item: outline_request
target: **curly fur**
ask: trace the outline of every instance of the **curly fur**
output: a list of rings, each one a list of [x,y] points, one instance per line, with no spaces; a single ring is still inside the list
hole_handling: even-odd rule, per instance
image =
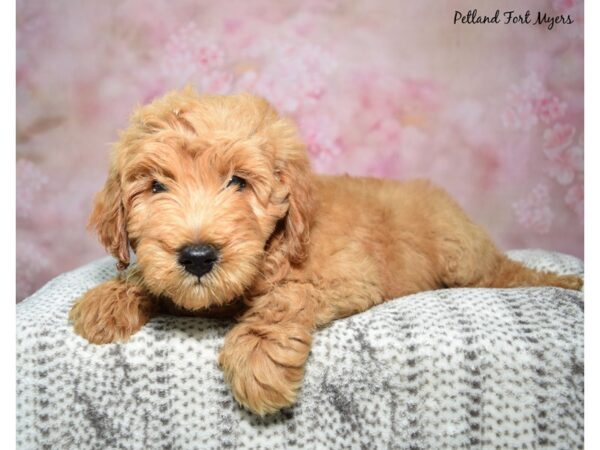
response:
[[[114,149],[107,183],[97,197],[89,222],[108,251],[118,259],[120,268],[128,267],[130,245],[137,255],[137,266],[131,272],[88,291],[74,306],[70,314],[76,332],[97,344],[126,339],[169,302],[168,312],[193,313],[243,305],[238,322],[226,338],[218,360],[238,402],[257,414],[271,413],[293,403],[299,391],[314,329],[335,320],[364,310],[389,299],[431,289],[462,286],[497,287],[550,285],[573,289],[583,286],[580,278],[536,271],[507,259],[444,191],[423,180],[402,182],[364,178],[321,176],[312,174],[304,147],[291,120],[279,116],[265,100],[246,94],[227,96],[201,96],[189,89],[172,93],[137,110]],[[177,254],[180,247],[205,241],[219,248],[220,258],[214,269],[199,280],[178,265]],[[245,190],[227,189],[227,182],[233,174],[245,178],[248,184]],[[152,194],[153,180],[164,184],[168,191]]]

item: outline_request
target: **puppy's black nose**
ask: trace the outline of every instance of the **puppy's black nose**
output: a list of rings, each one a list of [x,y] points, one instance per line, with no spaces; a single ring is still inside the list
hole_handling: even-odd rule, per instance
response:
[[[180,265],[184,267],[186,271],[200,277],[211,271],[218,258],[218,252],[213,246],[205,244],[185,246],[179,252],[179,256],[178,261]]]

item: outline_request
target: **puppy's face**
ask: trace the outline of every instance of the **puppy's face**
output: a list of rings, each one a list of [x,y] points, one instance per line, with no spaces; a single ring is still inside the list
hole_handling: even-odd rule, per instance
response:
[[[198,309],[226,303],[240,296],[253,285],[261,273],[266,249],[277,228],[282,230],[282,238],[291,259],[302,257],[308,230],[310,196],[309,169],[305,153],[293,127],[287,120],[279,118],[264,100],[247,95],[201,97],[189,91],[173,93],[138,110],[115,148],[108,180],[98,197],[90,220],[105,245],[120,261],[122,268],[129,263],[129,243],[134,250],[145,285],[153,294],[170,297],[176,304],[188,309]]]
[[[129,203],[127,228],[129,239],[135,249],[144,280],[152,292],[168,296],[184,307],[192,309],[206,306],[210,303],[221,303],[238,296],[252,283],[260,267],[265,246],[278,220],[287,214],[284,190],[273,192],[277,182],[273,161],[261,147],[261,141],[249,139],[241,142],[229,139],[201,140],[175,138],[168,142],[152,139],[133,162],[125,165],[123,189],[125,201]]]

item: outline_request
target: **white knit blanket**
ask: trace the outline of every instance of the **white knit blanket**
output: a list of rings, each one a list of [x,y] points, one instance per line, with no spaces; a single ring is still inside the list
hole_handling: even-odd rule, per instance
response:
[[[572,449],[583,448],[583,293],[555,288],[483,289],[451,289],[426,292],[391,301],[317,331],[297,405],[262,419],[241,409],[234,400],[216,363],[218,351],[232,323],[207,319],[158,316],[124,344],[93,345],[73,333],[66,316],[74,300],[86,290],[115,274],[114,261],[106,258],[60,276],[17,306],[17,448],[22,449],[309,449],[370,449],[541,448]],[[531,266],[566,273],[583,273],[583,263],[575,257],[540,251],[512,251],[508,255]]]

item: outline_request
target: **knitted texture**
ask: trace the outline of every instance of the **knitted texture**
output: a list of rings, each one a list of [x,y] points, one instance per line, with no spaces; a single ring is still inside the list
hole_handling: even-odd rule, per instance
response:
[[[96,346],[74,334],[66,316],[75,299],[88,289],[116,274],[113,259],[105,258],[58,277],[17,306],[17,448],[22,449],[262,449],[374,449],[541,448],[574,449],[583,447],[583,293],[556,288],[480,289],[450,289],[425,292],[390,301],[357,315],[337,321],[316,332],[302,388],[295,406],[263,419],[240,408],[234,400],[217,365],[217,356],[225,334],[234,323],[207,319],[164,316],[155,317],[126,343]],[[509,252],[509,256],[530,266],[565,273],[583,273],[580,259],[555,253],[528,250]]]

